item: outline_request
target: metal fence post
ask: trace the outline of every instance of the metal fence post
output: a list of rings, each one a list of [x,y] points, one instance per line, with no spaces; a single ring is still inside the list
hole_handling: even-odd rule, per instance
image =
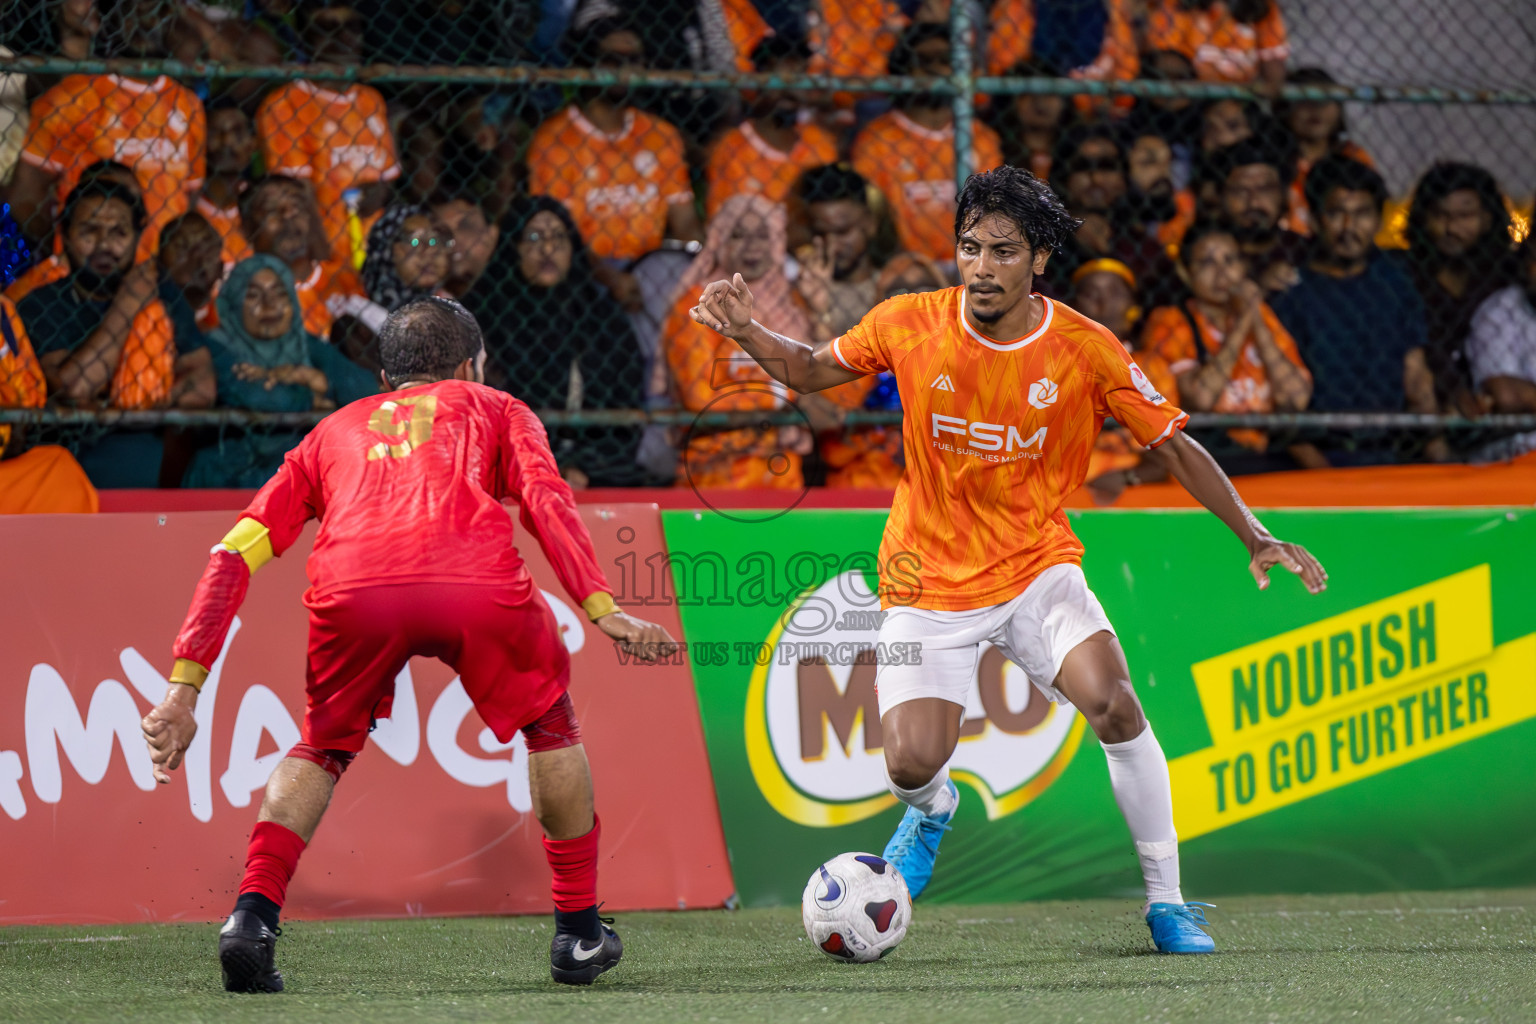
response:
[[[972,172],[974,105],[975,96],[973,60],[975,31],[968,0],[951,0],[951,16],[952,74],[951,81],[956,90],[952,103],[954,131],[956,188],[961,189]]]

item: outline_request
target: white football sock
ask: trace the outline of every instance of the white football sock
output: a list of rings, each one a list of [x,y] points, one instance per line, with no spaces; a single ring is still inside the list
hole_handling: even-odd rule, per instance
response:
[[[942,816],[949,813],[955,807],[957,802],[951,795],[948,788],[949,773],[946,765],[925,785],[916,789],[908,790],[899,787],[887,776],[888,789],[901,801],[928,816]]]
[[[1105,752],[1114,796],[1134,840],[1143,873],[1149,903],[1182,903],[1176,833],[1173,822],[1170,779],[1166,758],[1149,724],[1146,729],[1132,740],[1113,744],[1100,743]]]

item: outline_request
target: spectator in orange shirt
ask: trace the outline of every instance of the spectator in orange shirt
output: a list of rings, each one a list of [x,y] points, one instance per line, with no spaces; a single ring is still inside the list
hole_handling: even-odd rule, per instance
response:
[[[64,235],[62,230],[54,230],[55,254],[38,262],[18,276],[4,292],[4,296],[17,303],[33,290],[67,277],[71,271],[64,247]],[[128,166],[114,160],[100,160],[90,165],[80,175],[80,185],[100,177],[120,184],[143,203],[143,192],[138,178]]]
[[[694,241],[704,236],[694,205],[682,136],[673,125],[631,106],[627,85],[582,89],[579,100],[545,120],[535,132],[528,154],[529,193],[557,199],[570,211],[597,262],[593,272],[627,310],[635,311],[642,304],[638,286],[624,265],[660,247],[665,237]],[[640,70],[646,66],[643,36],[625,17],[598,18],[572,38],[573,64],[610,71]]]
[[[1210,220],[1191,227],[1180,251],[1179,270],[1190,294],[1181,304],[1156,308],[1149,317],[1141,347],[1162,357],[1176,378],[1181,406],[1187,410],[1226,413],[1298,412],[1308,406],[1313,382],[1293,339],[1263,298],[1263,289],[1247,275],[1246,261],[1230,228]],[[1252,452],[1263,454],[1268,447],[1268,436],[1257,430],[1235,430],[1228,432],[1233,441]],[[1232,460],[1238,471],[1277,468],[1268,460]]]
[[[241,228],[239,206],[240,196],[248,185],[251,163],[257,148],[257,141],[251,120],[239,105],[226,99],[219,99],[208,105],[207,179],[196,200],[196,210],[217,232],[221,239],[221,257],[226,274],[236,263],[252,255],[253,251]]]
[[[788,246],[785,208],[760,196],[736,196],[729,199],[709,225],[709,237],[680,282],[672,310],[661,332],[679,405],[692,412],[784,409],[792,397],[734,342],[694,321],[689,311],[696,306],[705,284],[728,271],[740,274],[753,292],[757,322],[791,337],[807,337],[810,325],[783,270]],[[700,488],[801,488],[804,483],[800,458],[812,448],[812,435],[798,427],[719,429],[701,427],[689,429],[678,478],[679,484]]]
[[[1067,70],[1067,77],[1084,80],[1130,80],[1137,77],[1140,63],[1131,22],[1129,0],[1100,0],[1096,2],[1038,3],[1033,0],[999,0],[991,8],[986,65],[989,73],[1000,76],[1024,61],[1039,60]],[[1090,97],[1079,97],[1078,105],[1085,113],[1097,106]]]
[[[1155,238],[1170,253],[1176,250],[1184,234],[1196,217],[1196,199],[1189,189],[1176,189],[1174,185],[1174,154],[1171,142],[1162,134],[1149,126],[1127,132],[1127,183],[1126,204],[1129,211],[1129,225],[1135,233]]]
[[[813,56],[811,68],[814,72],[838,77],[879,75],[886,71],[886,63],[908,23],[900,5],[892,0],[822,0],[809,5],[807,19]],[[852,93],[839,93],[833,99],[838,107],[850,107],[855,97]]]
[[[708,160],[706,213],[712,218],[729,197],[736,194],[756,194],[781,203],[787,199],[800,173],[808,168],[832,163],[837,157],[836,139],[818,124],[801,120],[803,94],[781,89],[759,91],[752,99],[749,118],[726,133],[716,144]],[[753,64],[758,72],[798,75],[806,72],[810,53],[805,41],[775,34],[759,45],[753,55]]]
[[[301,79],[276,88],[262,103],[255,122],[267,173],[294,176],[312,183],[332,260],[351,260],[355,246],[349,231],[349,217],[368,218],[388,202],[391,182],[401,174],[384,99],[374,88],[363,84],[324,83]],[[349,4],[315,0],[298,7],[299,28],[306,47],[318,63],[348,66],[361,63],[363,16]],[[349,208],[347,195],[357,190],[356,208]]]
[[[994,122],[1000,138],[1004,159],[1011,165],[1025,168],[1042,180],[1049,180],[1052,156],[1061,133],[1073,116],[1073,108],[1064,95],[1042,94],[1019,94],[1006,99]],[[1060,78],[1058,69],[1047,61],[1032,59],[1013,66],[1008,72],[1010,76],[1033,78]]]
[[[272,254],[285,261],[293,273],[305,328],[317,337],[338,340],[332,335],[339,319],[348,318],[350,322],[341,326],[344,334],[351,325],[375,335],[388,313],[369,300],[359,278],[349,265],[328,259],[329,249],[308,185],[297,179],[269,175],[254,182],[241,197],[242,227],[256,253]],[[367,344],[359,338],[359,348]]]
[[[21,157],[8,191],[13,215],[30,241],[43,241],[52,228],[46,208],[51,194],[61,206],[66,195],[78,184],[83,170],[99,159],[118,159],[131,166],[143,185],[146,226],[140,237],[139,260],[154,253],[161,226],[190,206],[190,197],[202,187],[206,127],[202,106],[194,93],[163,75],[151,80],[109,75],[68,75],[34,101]],[[175,19],[157,0],[148,0],[150,11],[142,2],[126,3],[118,9],[121,42],[117,55],[150,59],[168,57],[168,30]]]
[[[1348,139],[1342,103],[1332,101],[1295,101],[1277,100],[1274,107],[1275,118],[1290,131],[1296,143],[1294,173],[1289,192],[1288,227],[1303,236],[1311,234],[1304,184],[1308,172],[1317,161],[1329,155],[1340,155],[1374,167],[1373,160],[1365,149]],[[1286,79],[1287,83],[1302,85],[1335,85],[1340,84],[1322,68],[1308,67],[1291,72]]]
[[[946,269],[955,262],[956,184],[953,115],[949,98],[937,93],[919,92],[898,97],[895,108],[866,125],[854,142],[851,153],[853,168],[880,189],[888,203],[902,247],[930,258]],[[907,31],[890,59],[890,73],[943,76],[951,74],[951,49],[947,26],[920,22]],[[1004,163],[997,133],[981,122],[973,124],[972,171],[990,170]]]
[[[812,318],[812,341],[828,341],[855,326],[881,299],[877,289],[879,272],[870,250],[876,230],[876,219],[870,206],[868,182],[845,163],[807,169],[797,185],[798,198],[812,242],[796,251],[801,271],[795,282],[796,291]]]
[[[1192,60],[1198,78],[1209,81],[1252,82],[1256,80],[1272,86],[1282,84],[1290,51],[1287,34],[1276,0],[1149,0],[1143,50],[1176,50]]]
[[[1072,275],[1072,306],[1112,332],[1130,352],[1134,349],[1144,313],[1138,301],[1135,275],[1125,263],[1107,258],[1084,262]],[[1086,479],[1096,504],[1112,505],[1126,487],[1166,479],[1166,469],[1159,463],[1143,463],[1143,450],[1121,426],[1104,427],[1095,442]],[[1154,388],[1171,403],[1178,405],[1178,387],[1163,358],[1145,350],[1135,352],[1134,359]]]
[[[24,427],[0,423],[0,514],[37,513],[94,513],[99,509],[98,496],[85,473],[67,449],[55,445],[27,446]],[[24,325],[11,301],[0,297],[0,408],[41,408],[46,400],[46,385]]]

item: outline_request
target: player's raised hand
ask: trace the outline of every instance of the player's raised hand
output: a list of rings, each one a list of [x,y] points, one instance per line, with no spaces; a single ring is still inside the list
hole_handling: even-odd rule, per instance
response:
[[[162,785],[171,782],[168,772],[179,768],[197,730],[194,714],[197,692],[190,686],[173,684],[160,704],[151,710],[141,721],[141,728],[150,752],[155,780]]]
[[[615,611],[596,619],[595,624],[609,637],[618,641],[625,651],[642,661],[654,662],[671,655],[677,650],[677,645],[663,626],[633,617],[622,611]]]
[[[1250,569],[1260,590],[1268,589],[1270,581],[1268,574],[1270,568],[1280,565],[1299,576],[1310,593],[1316,594],[1326,590],[1328,575],[1316,558],[1300,545],[1280,541],[1268,536],[1253,549],[1250,565]]]
[[[698,322],[717,331],[725,336],[735,338],[747,330],[753,320],[753,297],[741,275],[737,272],[731,281],[720,280],[710,283],[704,289],[698,304],[691,311],[692,317]]]

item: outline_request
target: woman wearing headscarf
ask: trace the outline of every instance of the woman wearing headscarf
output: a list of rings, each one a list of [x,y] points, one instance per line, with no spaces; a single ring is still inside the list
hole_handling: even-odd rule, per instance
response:
[[[501,239],[486,269],[462,301],[479,321],[487,349],[486,382],[519,398],[535,410],[639,409],[644,406],[644,361],[627,316],[605,288],[596,282],[588,253],[570,212],[555,199],[536,195],[516,202],[501,225]],[[638,486],[656,483],[635,461],[642,428],[637,426],[557,428],[549,432],[559,468],[572,486]]]
[[[765,327],[789,337],[807,338],[810,328],[808,316],[796,301],[784,268],[787,249],[786,215],[783,206],[756,195],[737,195],[727,200],[709,224],[705,245],[682,278],[661,335],[679,406],[693,413],[783,409],[793,396],[733,341],[694,321],[690,314],[708,282],[740,273],[753,294],[754,318]],[[811,449],[811,436],[799,427],[716,429],[694,426],[686,430],[687,445],[679,470],[679,483],[699,488],[800,488],[804,486],[801,457]]]
[[[219,326],[209,333],[220,406],[266,412],[297,412],[333,409],[380,391],[378,379],[305,330],[291,272],[285,262],[269,255],[258,255],[236,264],[217,296]],[[281,465],[284,455],[302,439],[303,431],[279,428],[224,432],[216,444],[196,453],[183,486],[198,487],[248,488],[261,486]]]
[[[437,295],[449,297],[444,287],[450,268],[450,249],[454,240],[446,226],[424,206],[399,205],[386,208],[369,232],[361,278],[370,299],[390,313],[414,299]]]

